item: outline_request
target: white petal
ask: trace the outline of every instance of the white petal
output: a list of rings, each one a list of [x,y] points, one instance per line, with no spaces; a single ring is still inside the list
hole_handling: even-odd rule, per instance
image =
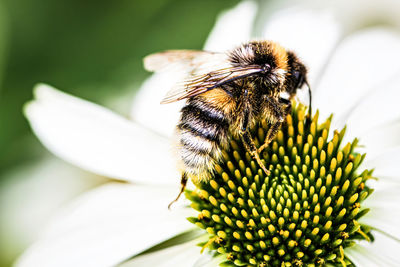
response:
[[[172,70],[159,73],[155,73],[143,83],[132,104],[131,115],[133,120],[165,136],[171,136],[179,119],[179,110],[183,107],[184,101],[179,102],[166,105],[160,105],[160,102],[167,92],[178,82],[186,79],[186,72]],[[256,4],[250,1],[246,1],[239,4],[234,8],[223,13],[219,18],[211,33],[205,46],[205,50],[216,51],[225,50],[246,41],[250,38],[251,27],[256,11]]]
[[[226,261],[226,257],[223,255],[214,256],[207,250],[201,253],[201,247],[197,246],[198,243],[205,241],[203,236],[192,241],[177,245],[161,250],[155,252],[142,255],[134,258],[118,266],[119,267],[147,266],[164,267],[174,266],[175,267],[186,267],[190,266],[195,267],[214,267],[219,266],[220,263]]]
[[[329,3],[329,7],[335,10],[335,12],[340,19],[342,24],[345,26],[348,31],[361,28],[363,27],[367,27],[373,24],[388,25],[398,26],[400,21],[397,11],[400,10],[400,2],[396,0],[385,0],[381,1],[371,0],[354,0],[350,1],[344,0],[337,0]],[[320,3],[320,1],[310,1],[313,2]],[[379,21],[374,20],[380,17]]]
[[[180,101],[165,105],[161,105],[160,102],[168,91],[179,81],[183,80],[185,77],[185,73],[181,72],[167,71],[154,74],[144,82],[139,91],[136,95],[132,104],[131,115],[132,120],[146,127],[155,131],[159,134],[165,136],[172,136],[176,125],[179,120],[180,113],[179,112],[185,101]]]
[[[53,157],[53,155],[45,158],[36,160],[29,163],[21,164],[10,170],[4,172],[0,177],[2,184],[0,188],[0,215],[2,213],[0,229],[0,239],[1,255],[15,255],[15,253],[19,253],[38,238],[38,232],[60,206],[76,196],[78,194],[104,182],[105,179],[82,170]]]
[[[193,266],[200,256],[201,247],[196,245],[198,241],[197,240],[189,242],[183,244],[170,247],[162,250],[136,257],[134,259],[130,260],[123,264],[119,265],[119,267],[136,267],[141,266],[164,267],[184,267]]]
[[[222,255],[214,256],[210,254],[205,252],[199,257],[193,266],[194,267],[213,267],[220,266],[220,262],[221,263],[226,261],[226,256]]]
[[[208,38],[205,45],[205,50],[223,52],[241,44],[241,43],[249,41],[252,35],[253,25],[258,6],[256,2],[252,1],[242,1],[235,7],[230,10],[226,11],[219,15],[217,21]]]
[[[52,152],[63,159],[82,168],[104,176],[131,181],[147,183],[163,184],[176,183],[179,179],[179,175],[176,170],[174,161],[170,155],[169,141],[123,118],[100,106],[63,93],[45,85],[38,85],[35,90],[36,99],[25,106],[25,112],[33,130],[43,144]]]
[[[365,207],[370,208],[370,211],[360,219],[360,222],[364,223],[378,229],[399,240],[400,240],[400,227],[399,229],[400,221],[400,193],[400,178],[397,183],[393,182],[390,182],[383,178],[381,178],[370,187],[375,189],[373,193],[363,202],[362,206]]]
[[[400,182],[400,147],[398,146],[393,148],[392,148],[375,157],[370,159],[367,154],[366,160],[361,167],[369,169],[374,169],[373,176],[377,177],[380,179],[384,179],[389,180],[395,182]]]
[[[360,130],[354,127],[353,128],[349,123],[348,127],[351,135],[360,137],[360,144],[365,146],[365,152],[367,153],[367,157],[372,159],[377,156],[395,147],[400,146],[400,117],[399,121],[391,123],[391,122],[387,123],[383,126],[376,127],[359,134],[352,132]]]
[[[345,122],[350,111],[358,101],[362,100],[372,89],[380,88],[387,81],[396,76],[400,68],[400,39],[399,35],[392,31],[382,28],[363,30],[344,39],[336,50],[316,91],[315,90],[313,105],[320,109],[322,118],[335,111],[335,116]]]
[[[176,193],[169,187],[149,187],[115,183],[106,185],[84,195],[60,214],[49,227],[40,240],[24,253],[18,262],[17,266],[39,266],[43,267],[52,266],[80,266],[91,267],[112,266],[161,242],[193,227],[185,218],[191,214],[190,209],[178,209],[168,210],[167,206]]]
[[[340,27],[329,10],[313,10],[298,6],[292,6],[292,7],[279,10],[275,12],[266,20],[266,24],[262,34],[263,38],[276,41],[285,47],[296,52],[300,58],[304,61],[309,70],[309,80],[314,90],[314,86],[317,79],[321,74],[322,69],[341,36],[341,31]]]
[[[349,126],[349,133],[354,136],[360,136],[364,134],[368,134],[371,130],[376,130],[378,129],[383,132],[382,126],[392,124],[396,121],[400,121],[400,109],[398,105],[398,100],[400,97],[400,77],[389,77],[393,79],[382,82],[378,85],[370,92],[357,101],[357,103],[348,115],[347,113],[345,118],[342,117],[343,123],[347,123]],[[400,75],[400,63],[398,69],[396,75]],[[400,140],[399,134],[396,139]],[[400,38],[398,44],[400,48]],[[398,58],[400,61],[400,52]]]
[[[357,266],[367,267],[371,266],[390,267],[400,266],[400,260],[398,256],[400,249],[400,242],[386,236],[374,230],[373,234],[375,238],[374,242],[370,243],[365,241],[358,244],[351,248],[345,249],[345,253],[353,263]]]

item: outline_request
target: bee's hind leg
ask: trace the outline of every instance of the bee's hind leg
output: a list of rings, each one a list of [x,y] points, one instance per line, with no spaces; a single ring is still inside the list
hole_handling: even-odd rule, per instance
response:
[[[241,137],[242,141],[245,146],[246,149],[250,154],[257,162],[259,165],[268,176],[270,173],[269,169],[268,171],[267,169],[261,160],[259,154],[252,138],[249,132],[247,131],[245,131]]]
[[[186,187],[187,182],[188,180],[187,175],[184,171],[181,178],[181,189],[177,197],[168,205],[168,209],[170,209],[173,203],[175,203],[180,197],[184,191]]]

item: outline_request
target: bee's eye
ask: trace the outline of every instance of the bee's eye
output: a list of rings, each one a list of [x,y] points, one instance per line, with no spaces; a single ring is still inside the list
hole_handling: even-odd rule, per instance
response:
[[[271,68],[271,65],[267,63],[263,65],[263,68],[264,72],[268,72]]]
[[[303,75],[298,71],[294,71],[293,73],[295,88],[299,88],[303,85],[304,79]]]
[[[298,81],[300,77],[300,72],[298,71],[294,71],[293,74],[295,80]]]

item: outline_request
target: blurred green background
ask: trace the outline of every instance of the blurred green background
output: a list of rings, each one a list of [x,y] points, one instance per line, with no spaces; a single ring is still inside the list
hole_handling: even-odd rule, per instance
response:
[[[115,109],[124,114],[128,114],[130,102],[138,86],[149,74],[143,70],[142,59],[145,55],[160,50],[185,48],[200,49],[213,25],[219,12],[236,4],[238,0],[201,0],[120,0],[114,1],[94,0],[2,0],[0,4],[0,188],[1,209],[0,220],[0,266],[9,266],[18,254],[34,239],[34,235],[27,237],[14,235],[7,227],[11,220],[7,210],[14,209],[13,196],[10,192],[19,188],[15,183],[23,184],[25,179],[29,179],[30,167],[49,155],[31,132],[22,112],[22,105],[32,98],[32,87],[39,82],[44,82],[70,93]],[[22,205],[21,212],[29,200],[29,188],[25,199],[21,200],[21,195],[15,201]],[[30,222],[26,221],[24,225],[30,227]]]

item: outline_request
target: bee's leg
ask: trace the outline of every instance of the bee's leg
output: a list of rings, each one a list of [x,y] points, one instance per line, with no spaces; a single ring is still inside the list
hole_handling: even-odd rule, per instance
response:
[[[271,142],[275,137],[279,130],[282,124],[286,117],[291,111],[292,106],[290,101],[283,98],[279,98],[279,104],[285,106],[285,108],[279,112],[277,108],[274,109],[278,111],[277,112],[276,116],[278,120],[278,121],[271,125],[268,131],[263,145],[258,148],[258,153],[261,153]]]
[[[265,140],[263,145],[258,148],[257,152],[260,153],[266,148],[275,137],[280,128],[282,124],[282,122],[277,122],[273,124],[272,124],[268,130]]]
[[[267,175],[270,175],[270,171],[268,170],[267,169],[261,160],[255,144],[248,130],[247,129],[249,122],[250,111],[247,107],[244,110],[244,117],[241,128],[242,133],[240,136],[244,145],[246,149],[250,154],[257,162],[259,165]],[[244,96],[247,97],[248,93],[248,92],[249,91],[245,90]]]
[[[245,131],[241,137],[242,141],[245,146],[246,149],[250,154],[257,162],[259,165],[268,176],[270,173],[269,169],[268,171],[267,169],[261,160],[259,154],[252,138],[249,132],[247,131]]]
[[[186,174],[185,171],[182,175],[181,180],[181,189],[178,195],[175,200],[174,200],[168,205],[168,209],[170,209],[172,204],[176,202],[180,197],[181,195],[184,191],[185,190],[188,179]]]

